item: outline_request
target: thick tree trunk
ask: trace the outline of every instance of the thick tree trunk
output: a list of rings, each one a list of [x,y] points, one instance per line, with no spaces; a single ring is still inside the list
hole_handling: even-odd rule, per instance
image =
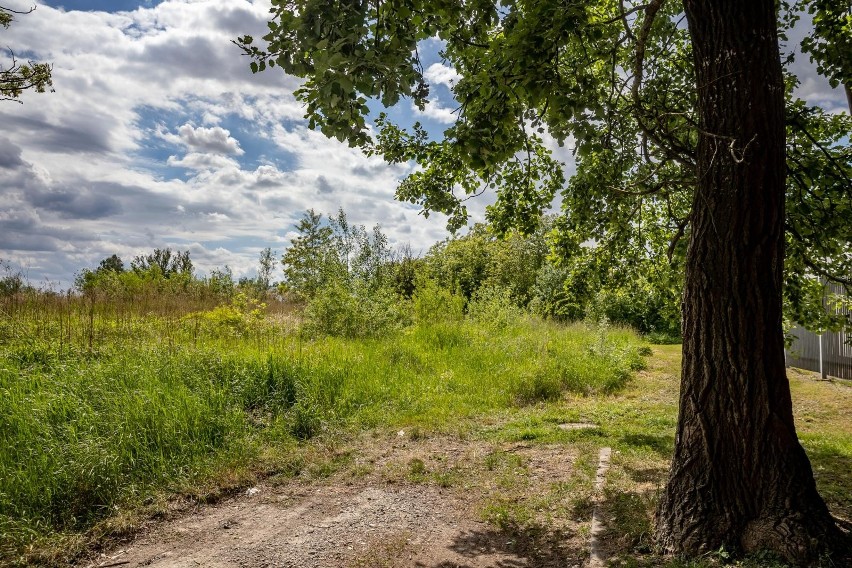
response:
[[[817,492],[810,463],[796,437],[784,357],[782,329],[782,286],[785,166],[784,89],[777,36],[774,0],[684,0],[693,46],[698,91],[701,133],[698,148],[698,181],[694,202],[683,306],[683,373],[675,451],[670,476],[658,514],[658,539],[669,551],[691,555],[723,548],[736,551],[772,550],[795,562],[808,565],[833,545],[839,534],[823,501]]]

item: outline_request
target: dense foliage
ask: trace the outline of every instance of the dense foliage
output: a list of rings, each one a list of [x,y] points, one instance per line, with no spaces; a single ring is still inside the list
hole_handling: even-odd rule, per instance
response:
[[[677,297],[689,234],[695,182],[695,148],[699,135],[691,44],[681,4],[675,2],[627,3],[484,2],[436,3],[414,0],[336,5],[320,1],[273,1],[271,28],[261,49],[250,36],[239,39],[257,72],[275,66],[307,80],[298,93],[312,127],[395,162],[417,162],[421,167],[399,185],[397,197],[449,215],[451,229],[467,222],[466,198],[490,188],[497,193],[497,203],[488,209],[489,223],[501,233],[515,227],[526,233],[534,232],[541,211],[561,192],[562,214],[555,224],[560,259],[598,268],[595,280],[646,283],[669,299]],[[848,189],[852,184],[852,151],[846,137],[852,128],[849,115],[829,114],[791,96],[798,79],[788,76],[788,149],[787,246],[784,299],[789,319],[819,331],[851,325],[847,318],[826,316],[822,301],[836,302],[824,285],[828,280],[849,286],[852,263]],[[456,122],[434,141],[418,123],[408,130],[379,114],[374,137],[368,127],[370,99],[392,106],[406,96],[422,109],[430,95],[420,59],[420,42],[431,38],[442,40],[441,57],[461,75],[452,90],[460,111]],[[778,23],[786,30],[804,10],[811,14],[816,28],[802,46],[835,85],[849,85],[849,10],[845,2],[802,1],[784,4]],[[578,171],[565,183],[562,164],[554,160],[543,136],[574,141]]]
[[[647,263],[645,272],[630,270],[623,274],[599,264],[594,247],[586,247],[570,262],[553,253],[555,243],[552,218],[541,219],[535,232],[526,236],[515,230],[501,235],[490,225],[477,225],[464,235],[457,235],[433,245],[421,260],[402,252],[392,251],[378,225],[370,233],[362,226],[351,226],[342,210],[326,220],[313,210],[306,212],[297,226],[298,233],[282,258],[284,280],[279,287],[286,295],[305,303],[306,330],[347,336],[384,334],[409,321],[405,304],[410,300],[424,302],[423,294],[435,294],[435,287],[459,298],[464,312],[471,303],[500,299],[518,310],[552,319],[604,321],[627,325],[656,340],[677,341],[680,332],[679,305],[679,282],[666,263],[661,267]],[[436,305],[432,309],[436,314],[446,308]]]

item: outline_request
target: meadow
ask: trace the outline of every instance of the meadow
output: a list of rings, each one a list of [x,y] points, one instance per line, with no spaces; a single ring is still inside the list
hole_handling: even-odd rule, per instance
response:
[[[429,321],[416,321],[394,333],[375,338],[306,337],[286,309],[233,304],[213,308],[137,297],[135,305],[79,295],[53,295],[33,292],[5,298],[0,336],[0,553],[6,562],[46,547],[82,547],[108,519],[145,505],[164,493],[191,493],[206,498],[223,488],[245,485],[260,476],[298,470],[299,447],[316,438],[338,432],[402,426],[430,430],[455,428],[458,423],[505,409],[558,400],[567,391],[591,396],[618,391],[642,364],[637,335],[625,330],[558,324],[520,315],[490,326],[469,317],[436,317]]]
[[[606,519],[605,548],[612,565],[690,567],[716,566],[732,559],[726,550],[686,563],[659,555],[653,545],[653,515],[673,449],[680,367],[680,345],[648,345],[647,338],[603,318],[570,323],[544,318],[514,302],[508,290],[484,285],[467,297],[433,279],[418,278],[411,296],[358,279],[336,277],[325,282],[307,301],[294,302],[263,287],[230,284],[223,293],[215,281],[137,272],[100,272],[98,284],[62,294],[23,286],[0,294],[0,565],[67,566],[134,534],[141,526],[244,491],[258,483],[296,483],[318,488],[351,482],[425,484],[459,491],[477,502],[478,515],[497,530],[497,540],[524,544],[532,554],[572,545],[583,559],[593,506],[601,504]],[[790,370],[798,433],[811,459],[820,492],[842,524],[852,519],[852,484],[847,471],[852,458],[852,386],[841,381],[821,381],[813,374]],[[599,448],[614,450],[604,495],[594,495],[593,484]],[[377,446],[396,447],[400,438],[410,445],[405,457],[372,460]],[[558,481],[544,481],[537,466],[543,458],[566,475]],[[782,566],[767,556],[735,560],[742,566]],[[462,448],[456,458],[440,457],[444,447]]]

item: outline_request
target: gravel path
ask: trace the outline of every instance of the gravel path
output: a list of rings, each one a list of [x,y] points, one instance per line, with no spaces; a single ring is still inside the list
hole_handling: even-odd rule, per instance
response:
[[[476,486],[443,488],[433,483],[390,482],[374,475],[355,481],[328,480],[318,485],[295,482],[282,485],[262,485],[242,495],[211,505],[201,506],[176,518],[153,524],[125,545],[78,565],[82,568],[140,567],[173,568],[196,567],[297,568],[379,568],[414,567],[437,568],[551,568],[569,568],[582,565],[588,557],[586,539],[557,533],[514,529],[503,530],[482,521],[481,493]],[[532,475],[546,477],[546,483],[559,476],[547,462],[553,463],[553,451],[543,454]],[[407,444],[389,452],[389,458],[402,456],[406,460],[421,449],[434,453],[435,448],[413,448]],[[442,447],[443,455],[463,455],[464,447]]]

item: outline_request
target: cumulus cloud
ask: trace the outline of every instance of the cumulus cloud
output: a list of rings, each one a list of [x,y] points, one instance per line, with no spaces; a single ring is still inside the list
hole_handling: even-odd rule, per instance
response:
[[[303,105],[293,96],[302,81],[274,70],[252,75],[247,61],[229,40],[245,33],[260,38],[267,30],[270,0],[167,0],[138,6],[134,11],[112,13],[54,8],[45,4],[4,32],[4,44],[53,64],[55,94],[24,93],[24,105],[0,105],[0,247],[4,257],[28,269],[31,277],[69,284],[75,271],[114,253],[127,258],[163,245],[190,250],[197,267],[204,271],[228,263],[238,275],[256,265],[257,252],[266,246],[281,249],[288,244],[294,224],[308,207],[329,214],[343,206],[353,223],[371,226],[379,221],[393,243],[410,243],[417,252],[445,236],[445,218],[439,214],[424,218],[414,205],[393,201],[398,180],[412,170],[407,164],[388,165],[306,128]],[[426,68],[425,77],[446,97],[428,105],[422,114],[410,114],[436,130],[456,119],[444,90],[459,78],[454,69],[438,61]],[[801,91],[835,101],[832,90],[808,83],[808,71],[803,70]],[[480,219],[487,200],[468,203],[476,220]],[[441,45],[427,42],[434,56]]]
[[[451,87],[457,82],[460,76],[453,67],[440,63],[433,63],[428,67],[424,73],[424,78],[432,84],[442,84]]]
[[[196,127],[190,123],[186,123],[179,127],[176,135],[167,131],[161,126],[157,133],[162,139],[175,144],[181,144],[193,151],[220,154],[228,154],[241,155],[245,153],[240,146],[239,141],[232,137],[230,131],[219,126],[211,127]]]
[[[170,156],[167,161],[167,164],[174,167],[179,167],[196,170],[213,170],[230,167],[238,168],[238,164],[234,160],[224,156],[216,154],[209,154],[198,152],[191,152],[181,158],[174,156]]]
[[[424,116],[442,124],[451,124],[455,122],[457,117],[453,110],[444,106],[439,102],[434,100],[430,100],[422,111],[413,104],[411,107],[413,112],[417,115]]]

